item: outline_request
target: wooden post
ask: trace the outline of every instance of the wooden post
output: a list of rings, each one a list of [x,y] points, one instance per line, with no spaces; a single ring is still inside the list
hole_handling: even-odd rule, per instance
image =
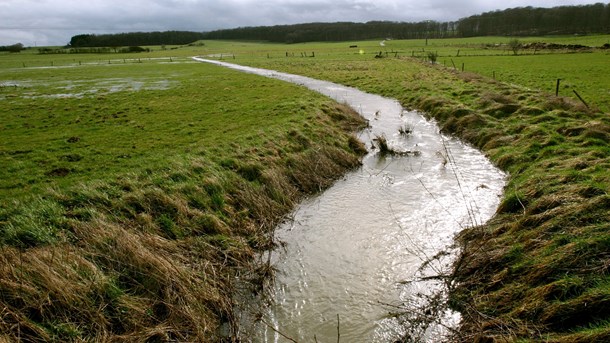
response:
[[[561,79],[557,79],[556,86],[556,96],[558,96],[560,83]]]
[[[588,104],[586,103],[582,97],[578,94],[576,90],[573,90],[574,93],[583,104],[588,108],[589,108]]]

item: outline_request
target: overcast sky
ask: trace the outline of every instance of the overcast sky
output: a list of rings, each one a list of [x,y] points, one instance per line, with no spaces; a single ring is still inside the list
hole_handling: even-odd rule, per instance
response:
[[[544,7],[590,4],[607,1],[574,0],[359,0],[0,0],[0,45],[11,45],[19,42],[27,46],[66,45],[73,35],[87,33],[97,34],[122,32],[178,30],[201,31],[249,26],[260,26],[314,22],[334,22],[341,21],[364,22],[374,20],[413,22],[426,20],[449,21],[492,10],[527,6]]]

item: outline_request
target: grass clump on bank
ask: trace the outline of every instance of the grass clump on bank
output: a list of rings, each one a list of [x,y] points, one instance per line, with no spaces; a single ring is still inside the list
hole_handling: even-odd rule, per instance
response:
[[[476,74],[458,72],[410,58],[376,59],[354,55],[342,60],[248,62],[260,66],[334,81],[398,99],[407,107],[421,110],[438,121],[443,130],[461,137],[485,152],[495,164],[510,174],[504,197],[495,217],[487,224],[466,230],[459,235],[458,240],[463,250],[455,265],[450,304],[463,314],[463,322],[454,339],[464,341],[508,341],[603,342],[610,339],[610,278],[609,273],[610,229],[610,120],[607,113],[597,109],[589,109],[577,100],[552,95],[547,92],[504,83]]]
[[[0,302],[4,311],[0,319],[0,340],[49,341],[98,340],[144,341],[216,341],[236,335],[237,321],[234,311],[236,278],[256,291],[260,285],[258,275],[264,269],[257,253],[272,246],[271,230],[300,198],[328,186],[345,171],[358,165],[363,146],[356,144],[352,132],[365,124],[356,112],[300,87],[204,64],[151,62],[134,65],[86,65],[55,69],[3,68],[0,75],[17,85],[0,89],[1,130],[0,143],[1,184],[0,191]]]

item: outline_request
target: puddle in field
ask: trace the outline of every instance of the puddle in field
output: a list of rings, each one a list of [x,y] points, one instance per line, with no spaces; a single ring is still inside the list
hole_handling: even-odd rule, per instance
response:
[[[0,81],[0,87],[22,87],[24,84],[24,82],[22,81],[8,80],[4,80],[6,81]]]
[[[118,92],[134,92],[150,90],[167,90],[176,86],[179,82],[174,80],[151,77],[138,77],[134,78],[115,78],[72,80],[14,80],[0,81],[0,100],[19,98],[37,99],[52,98],[78,98]],[[14,71],[36,69],[59,69],[96,66],[107,67],[119,67],[124,66],[128,67],[134,64],[144,63],[165,64],[173,64],[198,63],[190,59],[165,57],[157,58],[140,58],[75,62],[69,65],[33,66],[11,69]]]
[[[19,81],[13,80],[0,83],[0,89],[5,89],[13,92],[18,91],[18,93],[12,97],[19,97],[32,99],[43,98],[80,98],[102,94],[121,92],[134,92],[150,90],[166,90],[176,86],[178,82],[173,80],[154,78],[108,78],[106,79],[75,80],[54,81],[50,82],[35,80],[23,80]]]
[[[371,127],[360,133],[358,137],[370,147],[374,138],[383,135],[395,150],[417,152],[408,156],[382,156],[373,149],[363,158],[363,167],[349,173],[329,189],[299,205],[290,219],[276,229],[276,238],[286,245],[272,253],[272,262],[277,271],[271,305],[255,328],[244,328],[244,336],[255,342],[288,342],[287,336],[296,341],[336,341],[338,333],[344,342],[393,342],[406,333],[399,319],[388,316],[388,312],[398,312],[402,305],[415,300],[416,293],[426,293],[438,287],[434,282],[401,283],[415,277],[423,261],[452,244],[454,235],[464,227],[483,223],[492,216],[499,203],[506,176],[497,169],[477,150],[451,137],[441,135],[436,124],[426,120],[418,112],[405,111],[397,101],[328,82],[272,71],[234,65],[216,61],[198,60],[299,84],[350,105],[370,121]],[[438,324],[425,332],[425,340],[434,342],[445,332]],[[439,321],[450,326],[459,321],[459,314],[448,312],[440,315]],[[430,273],[438,272],[437,268],[447,268],[454,255],[434,265]],[[409,128],[413,132],[406,134],[398,133],[400,128]]]

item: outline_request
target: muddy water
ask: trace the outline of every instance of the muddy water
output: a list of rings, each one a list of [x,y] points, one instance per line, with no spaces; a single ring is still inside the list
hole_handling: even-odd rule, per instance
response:
[[[440,135],[436,124],[426,120],[416,112],[405,111],[396,101],[327,82],[271,71],[231,65],[216,61],[209,61],[241,70],[300,84],[350,105],[370,121],[371,127],[360,133],[360,139],[370,147],[374,138],[384,135],[393,149],[412,153],[398,156],[383,156],[374,148],[365,156],[361,168],[349,173],[324,193],[300,204],[291,218],[277,229],[276,237],[286,245],[274,253],[273,261],[277,271],[273,302],[252,342],[289,342],[283,335],[301,342],[336,342],[339,333],[342,342],[392,342],[404,332],[398,320],[388,316],[388,312],[395,312],[416,293],[428,291],[431,283],[401,283],[414,278],[422,261],[450,245],[455,234],[467,226],[484,222],[492,216],[499,202],[506,176],[494,167],[479,151],[453,138]],[[443,331],[438,327],[426,333],[429,341],[434,341]],[[443,321],[447,325],[460,319],[458,314],[447,313]],[[432,273],[450,263],[450,259],[434,265]],[[401,127],[413,131],[407,134],[398,133]]]

